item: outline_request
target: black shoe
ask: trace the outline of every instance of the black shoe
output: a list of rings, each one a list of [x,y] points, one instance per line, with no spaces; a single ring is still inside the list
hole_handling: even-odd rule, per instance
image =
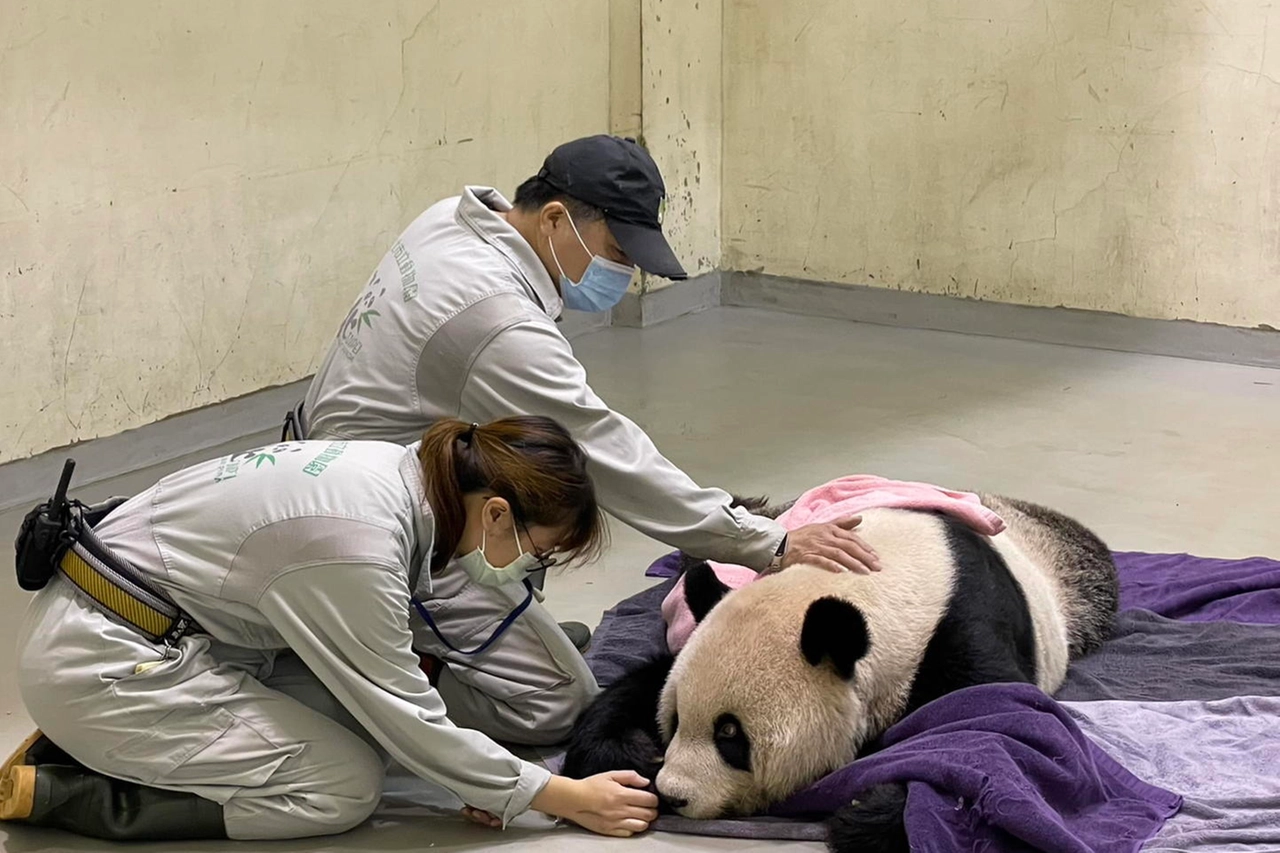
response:
[[[567,635],[575,647],[580,653],[584,653],[590,645],[592,634],[591,629],[585,624],[578,622],[561,622],[559,626],[563,632]]]
[[[38,729],[22,743],[0,768],[0,779],[7,777],[9,769],[14,766],[53,764],[71,766],[82,766],[79,762],[55,744]]]
[[[38,732],[26,740],[0,769],[0,819],[59,829],[94,838],[115,841],[226,839],[222,805],[193,794],[148,787],[102,775],[77,764],[46,764],[37,759],[65,754]]]

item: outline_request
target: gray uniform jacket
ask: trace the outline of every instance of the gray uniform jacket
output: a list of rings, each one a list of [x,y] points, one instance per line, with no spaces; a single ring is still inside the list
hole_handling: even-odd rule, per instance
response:
[[[408,623],[411,596],[431,599],[428,565],[435,529],[414,450],[381,442],[291,442],[203,463],[168,476],[115,512],[97,528],[102,540],[149,575],[220,644],[245,649],[292,650],[377,742],[409,771],[450,789],[465,802],[507,819],[525,810],[549,777],[548,770],[521,760],[478,731],[456,727],[447,717],[444,702],[420,669]]]
[[[406,444],[418,440],[426,427],[445,416],[480,422],[518,414],[546,415],[562,423],[586,449],[602,506],[614,516],[653,538],[699,556],[742,564],[761,570],[768,565],[785,532],[777,523],[729,506],[732,498],[723,490],[701,487],[662,455],[638,425],[611,410],[589,387],[584,369],[554,322],[563,308],[558,292],[532,248],[497,211],[510,210],[510,204],[493,188],[467,187],[461,196],[439,202],[419,216],[386,254],[348,315],[309,388],[303,405],[307,438],[386,440]]]

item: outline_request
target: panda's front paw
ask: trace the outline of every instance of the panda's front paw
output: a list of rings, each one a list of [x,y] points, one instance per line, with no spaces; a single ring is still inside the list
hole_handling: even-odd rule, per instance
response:
[[[828,848],[835,853],[909,853],[910,847],[904,821],[907,787],[902,784],[882,784],[869,789],[857,800],[837,811],[828,822]]]

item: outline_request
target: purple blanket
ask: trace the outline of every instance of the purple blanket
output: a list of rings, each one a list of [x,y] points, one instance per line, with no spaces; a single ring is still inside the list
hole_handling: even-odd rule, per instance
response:
[[[1193,622],[1227,621],[1245,623],[1280,624],[1280,562],[1261,558],[1229,560],[1199,558],[1184,554],[1177,555],[1117,553],[1115,557],[1121,581],[1121,609],[1146,609],[1170,619]]]
[[[775,815],[805,817],[832,813],[870,786],[892,782],[908,783],[906,825],[913,851],[1002,850],[1062,851],[1066,853],[1130,853],[1149,840],[1181,805],[1181,797],[1140,781],[1084,736],[1062,707],[1031,685],[984,685],[953,693],[925,706],[887,731],[883,750],[838,770],[774,809]]]

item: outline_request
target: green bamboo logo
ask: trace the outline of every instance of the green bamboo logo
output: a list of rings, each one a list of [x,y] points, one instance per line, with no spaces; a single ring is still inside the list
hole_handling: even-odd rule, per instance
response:
[[[373,307],[377,299],[385,293],[385,287],[378,288],[381,279],[376,271],[367,285],[365,290],[350,310],[339,331],[339,339],[344,350],[349,358],[354,358],[363,347],[359,336],[364,328],[372,329],[375,325],[374,320],[382,315]]]
[[[275,467],[278,454],[289,452],[300,452],[304,447],[296,442],[283,442],[272,446],[254,449],[231,455],[220,461],[214,477],[214,482],[221,482],[235,478],[240,472],[242,467],[246,467],[251,464],[256,469],[261,468],[264,463],[270,463],[270,467]]]

